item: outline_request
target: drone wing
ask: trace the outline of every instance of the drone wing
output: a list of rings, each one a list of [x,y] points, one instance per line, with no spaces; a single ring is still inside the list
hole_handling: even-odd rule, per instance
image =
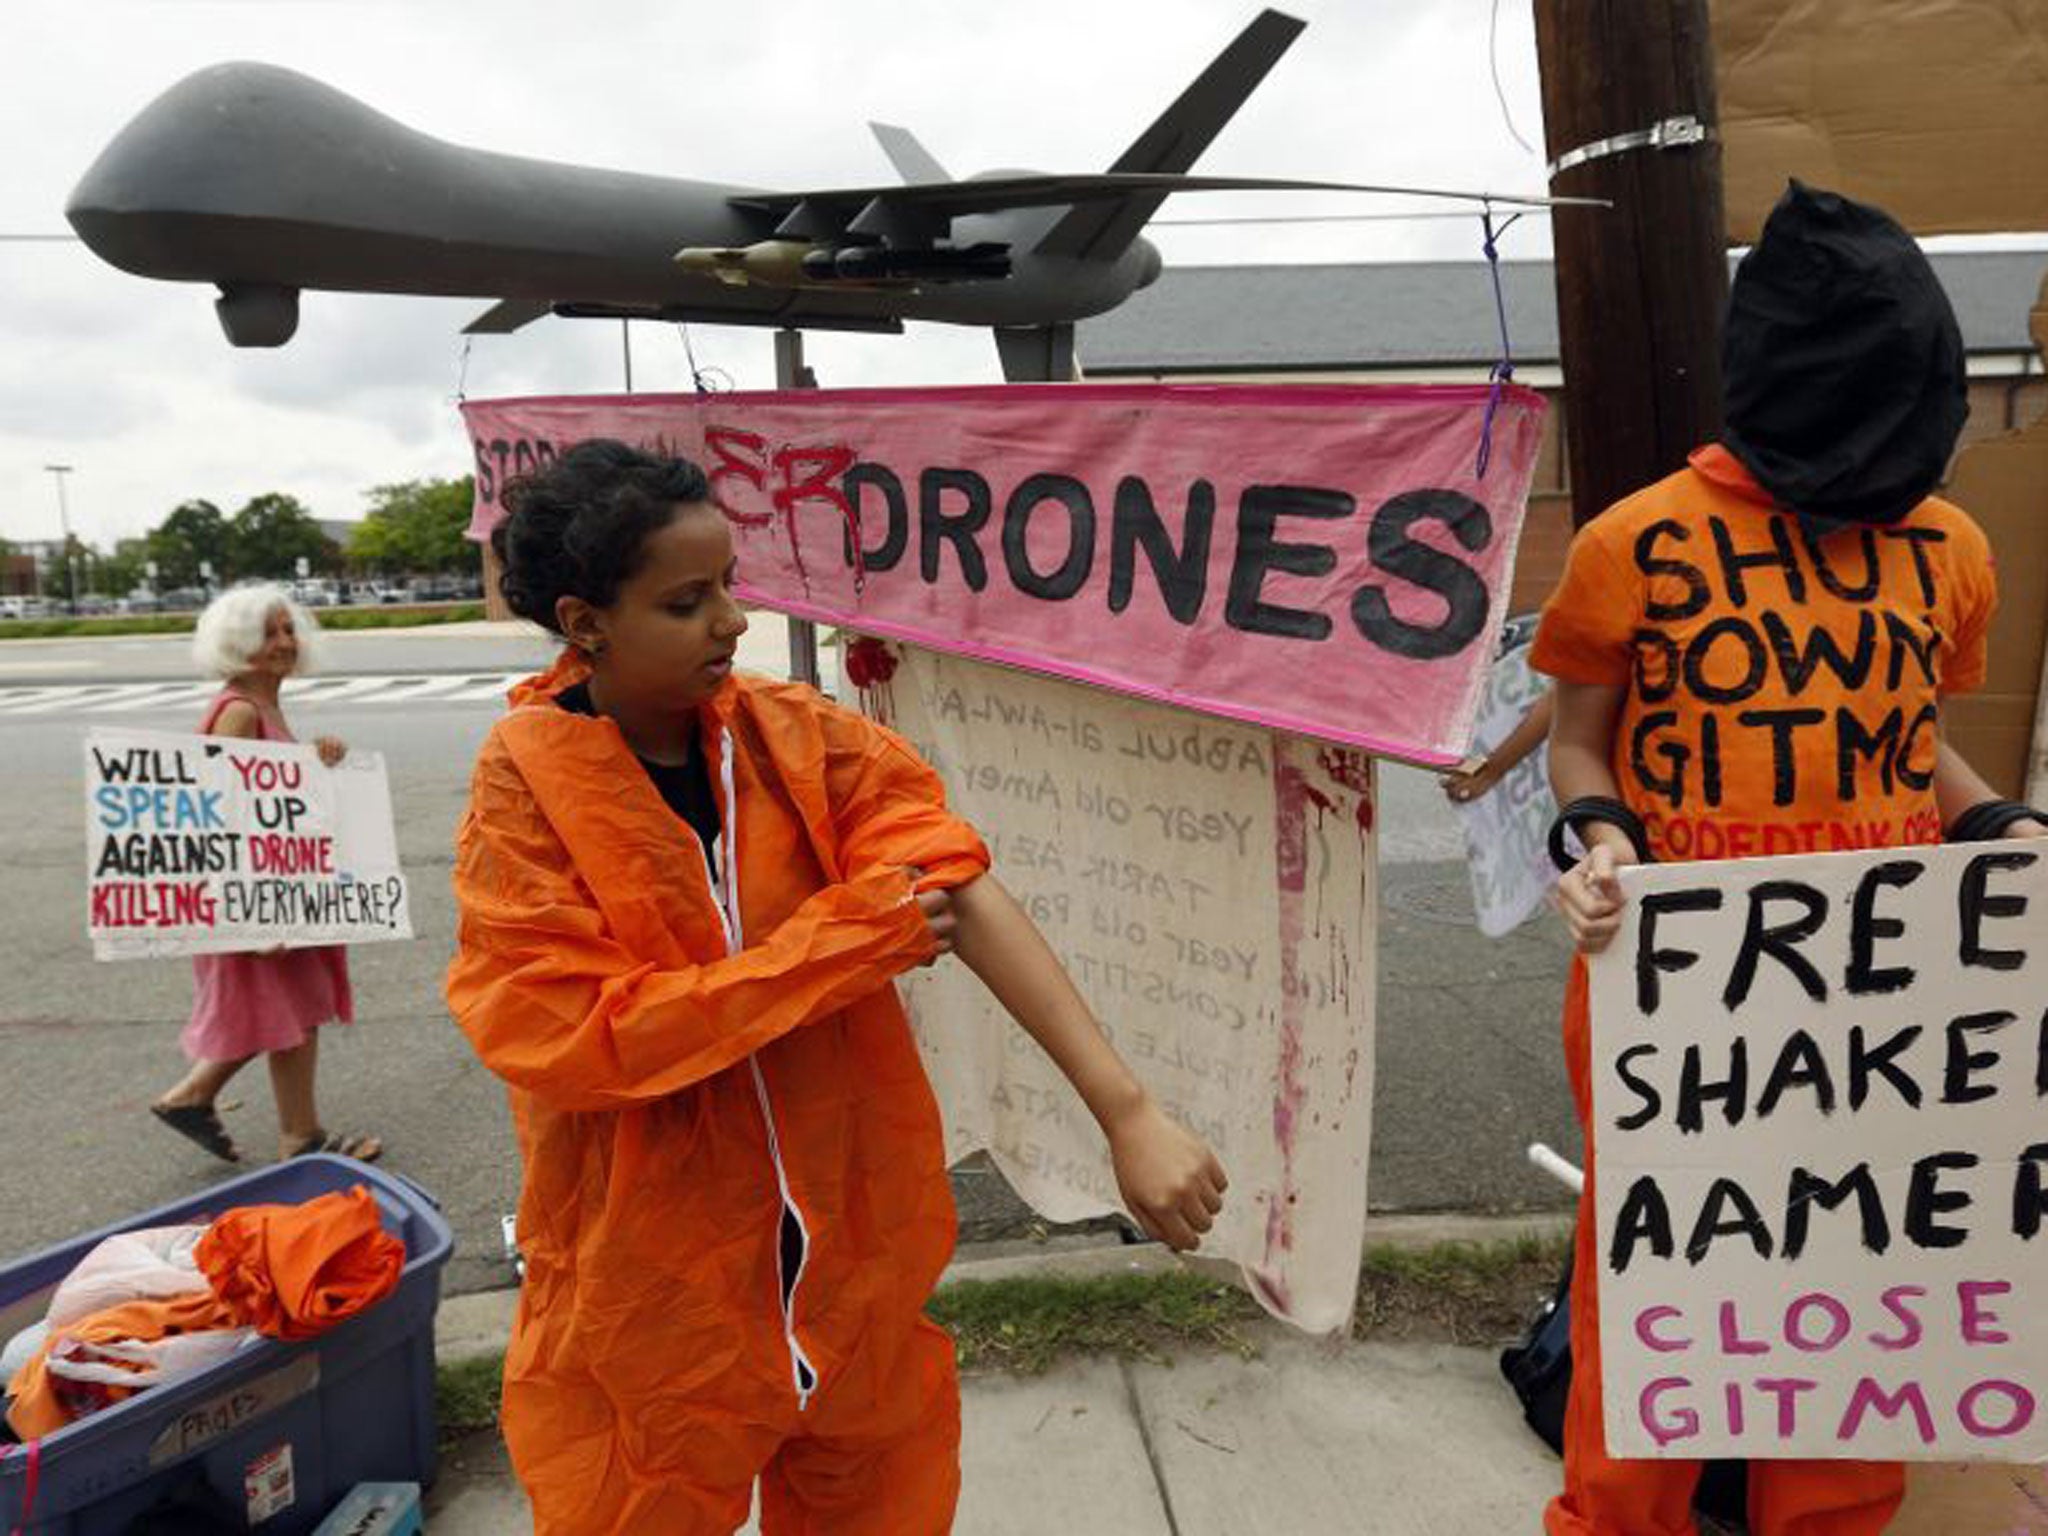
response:
[[[1570,200],[1494,192],[1463,192],[1398,185],[1278,178],[1111,171],[1098,173],[1005,175],[948,182],[784,192],[748,192],[727,199],[732,208],[777,219],[774,238],[824,240],[847,234],[889,237],[889,224],[915,223],[942,233],[944,223],[956,217],[1028,208],[1074,206],[1075,214],[1105,212],[1104,234],[1079,247],[1065,241],[1049,252],[1113,261],[1168,195],[1189,192],[1265,190],[1338,192],[1447,198],[1512,206],[1543,206]],[[1118,206],[1141,207],[1144,216],[1125,237]],[[1045,239],[1048,243],[1068,221],[1063,219]],[[1047,242],[1036,248],[1048,254]]]

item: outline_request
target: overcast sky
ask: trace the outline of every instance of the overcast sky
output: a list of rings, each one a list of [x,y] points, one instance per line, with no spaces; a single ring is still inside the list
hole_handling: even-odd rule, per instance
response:
[[[568,162],[765,186],[869,184],[895,177],[864,126],[871,118],[910,125],[955,175],[999,167],[1101,170],[1258,10],[1255,0],[1039,0],[1020,6],[893,0],[712,4],[697,0],[586,0],[574,5],[508,0],[7,0],[0,74],[0,235],[60,234],[67,195],[109,138],[156,95],[197,68],[233,58],[269,61],[308,72],[413,127],[456,143]],[[306,293],[297,337],[281,350],[232,349],[219,331],[208,286],[163,284],[110,269],[78,244],[6,241],[0,256],[0,536],[55,537],[58,500],[45,464],[66,462],[73,529],[98,543],[145,530],[181,499],[201,496],[228,508],[271,489],[299,496],[322,517],[357,517],[373,484],[466,470],[454,401],[472,302]],[[1492,0],[1318,0],[1287,7],[1311,24],[1199,164],[1210,172],[1541,191],[1541,157],[1515,143],[1495,94],[1488,49]],[[1169,265],[1475,254],[1476,223],[1433,220],[1312,227],[1155,230]],[[617,324],[548,319],[513,337],[477,338],[467,362],[469,395],[616,390],[622,381]],[[994,349],[986,333],[918,325],[901,337],[810,336],[807,355],[826,386],[997,381]],[[1540,145],[1539,96],[1529,4],[1500,5],[1497,70],[1517,128]],[[746,388],[772,385],[770,332],[693,326],[696,355]],[[1176,198],[1163,218],[1413,208],[1289,195],[1262,202],[1216,196]],[[684,347],[674,326],[633,326],[636,388],[687,388]],[[1528,220],[1509,237],[1509,255],[1547,255],[1547,231]]]

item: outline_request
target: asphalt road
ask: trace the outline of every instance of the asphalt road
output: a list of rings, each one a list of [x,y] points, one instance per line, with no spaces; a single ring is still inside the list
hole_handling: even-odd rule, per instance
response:
[[[462,623],[403,630],[326,631],[318,639],[328,656],[323,671],[341,675],[475,671],[543,665],[552,644],[538,629],[516,624]],[[0,685],[139,681],[193,677],[187,637],[180,635],[150,635],[38,640],[11,640],[0,622]]]
[[[8,823],[0,849],[6,963],[0,967],[0,1150],[11,1177],[0,1211],[0,1256],[17,1255],[208,1186],[225,1170],[148,1119],[146,1104],[183,1070],[175,1038],[191,999],[187,961],[94,964],[84,937],[80,737],[96,717],[53,705],[24,713],[22,689],[190,679],[182,640],[166,638],[0,643],[0,762]],[[1378,1082],[1371,1187],[1376,1210],[1493,1210],[1560,1206],[1566,1197],[1520,1158],[1525,1143],[1540,1138],[1576,1157],[1577,1140],[1555,1039],[1564,942],[1547,916],[1508,941],[1489,942],[1472,930],[1457,828],[1430,776],[1390,766],[1382,777],[1382,912]],[[447,875],[470,762],[497,709],[489,699],[396,701],[345,691],[330,703],[286,704],[299,734],[331,733],[386,756],[418,938],[410,944],[361,945],[350,954],[359,1024],[324,1032],[319,1100],[329,1128],[381,1134],[389,1161],[441,1199],[459,1238],[447,1285],[457,1291],[510,1284],[497,1227],[515,1200],[519,1173],[501,1091],[445,1016],[438,987],[455,931]],[[501,625],[336,636],[330,672],[350,677],[515,672],[547,659],[546,640]],[[966,1237],[1014,1234],[1032,1223],[989,1168],[970,1165],[956,1176]],[[229,1092],[243,1104],[227,1118],[247,1152],[270,1156],[275,1130],[269,1085],[257,1064]],[[188,693],[157,703],[147,689],[117,716],[122,726],[189,730],[198,708]],[[756,623],[748,662],[779,671],[782,640],[773,618]]]

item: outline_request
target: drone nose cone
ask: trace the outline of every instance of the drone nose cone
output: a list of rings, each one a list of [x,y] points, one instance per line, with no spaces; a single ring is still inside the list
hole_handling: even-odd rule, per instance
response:
[[[1149,287],[1160,277],[1163,267],[1163,261],[1160,252],[1150,242],[1140,238],[1135,243],[1138,266],[1138,273],[1135,287],[1140,289]]]
[[[363,176],[361,161],[390,156],[393,139],[407,132],[353,99],[293,70],[237,61],[204,68],[171,86],[119,131],[84,174],[66,203],[66,217],[91,250],[114,265],[147,275],[189,279],[215,277],[234,266],[204,235],[211,219],[297,219],[338,185]]]

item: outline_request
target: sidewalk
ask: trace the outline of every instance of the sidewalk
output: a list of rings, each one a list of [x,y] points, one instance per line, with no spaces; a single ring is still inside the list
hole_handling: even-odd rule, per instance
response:
[[[1311,1339],[1269,1322],[1246,1330],[1258,1355],[1188,1350],[1169,1364],[1074,1359],[1039,1377],[979,1376],[963,1380],[962,1495],[955,1524],[957,1536],[1447,1536],[1533,1536],[1561,1477],[1558,1461],[1527,1428],[1489,1349]],[[2048,1479],[2040,1468],[1928,1465],[1913,1469],[1908,1500],[1890,1536],[2048,1536]],[[500,1441],[479,1438],[445,1460],[427,1506],[433,1536],[528,1536],[528,1509]],[[1158,1248],[1058,1248],[957,1262],[946,1278],[994,1279],[1022,1272],[1075,1274],[1172,1265]],[[445,1360],[502,1348],[512,1293],[495,1291],[445,1302],[436,1338]],[[1379,1223],[1373,1241],[1501,1237],[1529,1227],[1529,1220],[1467,1220],[1439,1232],[1433,1222]]]
[[[1167,1366],[1083,1360],[1031,1379],[972,1378],[963,1383],[963,1493],[954,1529],[973,1536],[1254,1536],[1324,1532],[1490,1536],[1535,1528],[1535,1516],[1558,1478],[1554,1459],[1526,1429],[1487,1352],[1438,1346],[1323,1345],[1275,1327],[1257,1329],[1258,1359],[1197,1354]],[[525,1503],[498,1443],[447,1463],[429,1506],[434,1536],[512,1536],[529,1531]]]

